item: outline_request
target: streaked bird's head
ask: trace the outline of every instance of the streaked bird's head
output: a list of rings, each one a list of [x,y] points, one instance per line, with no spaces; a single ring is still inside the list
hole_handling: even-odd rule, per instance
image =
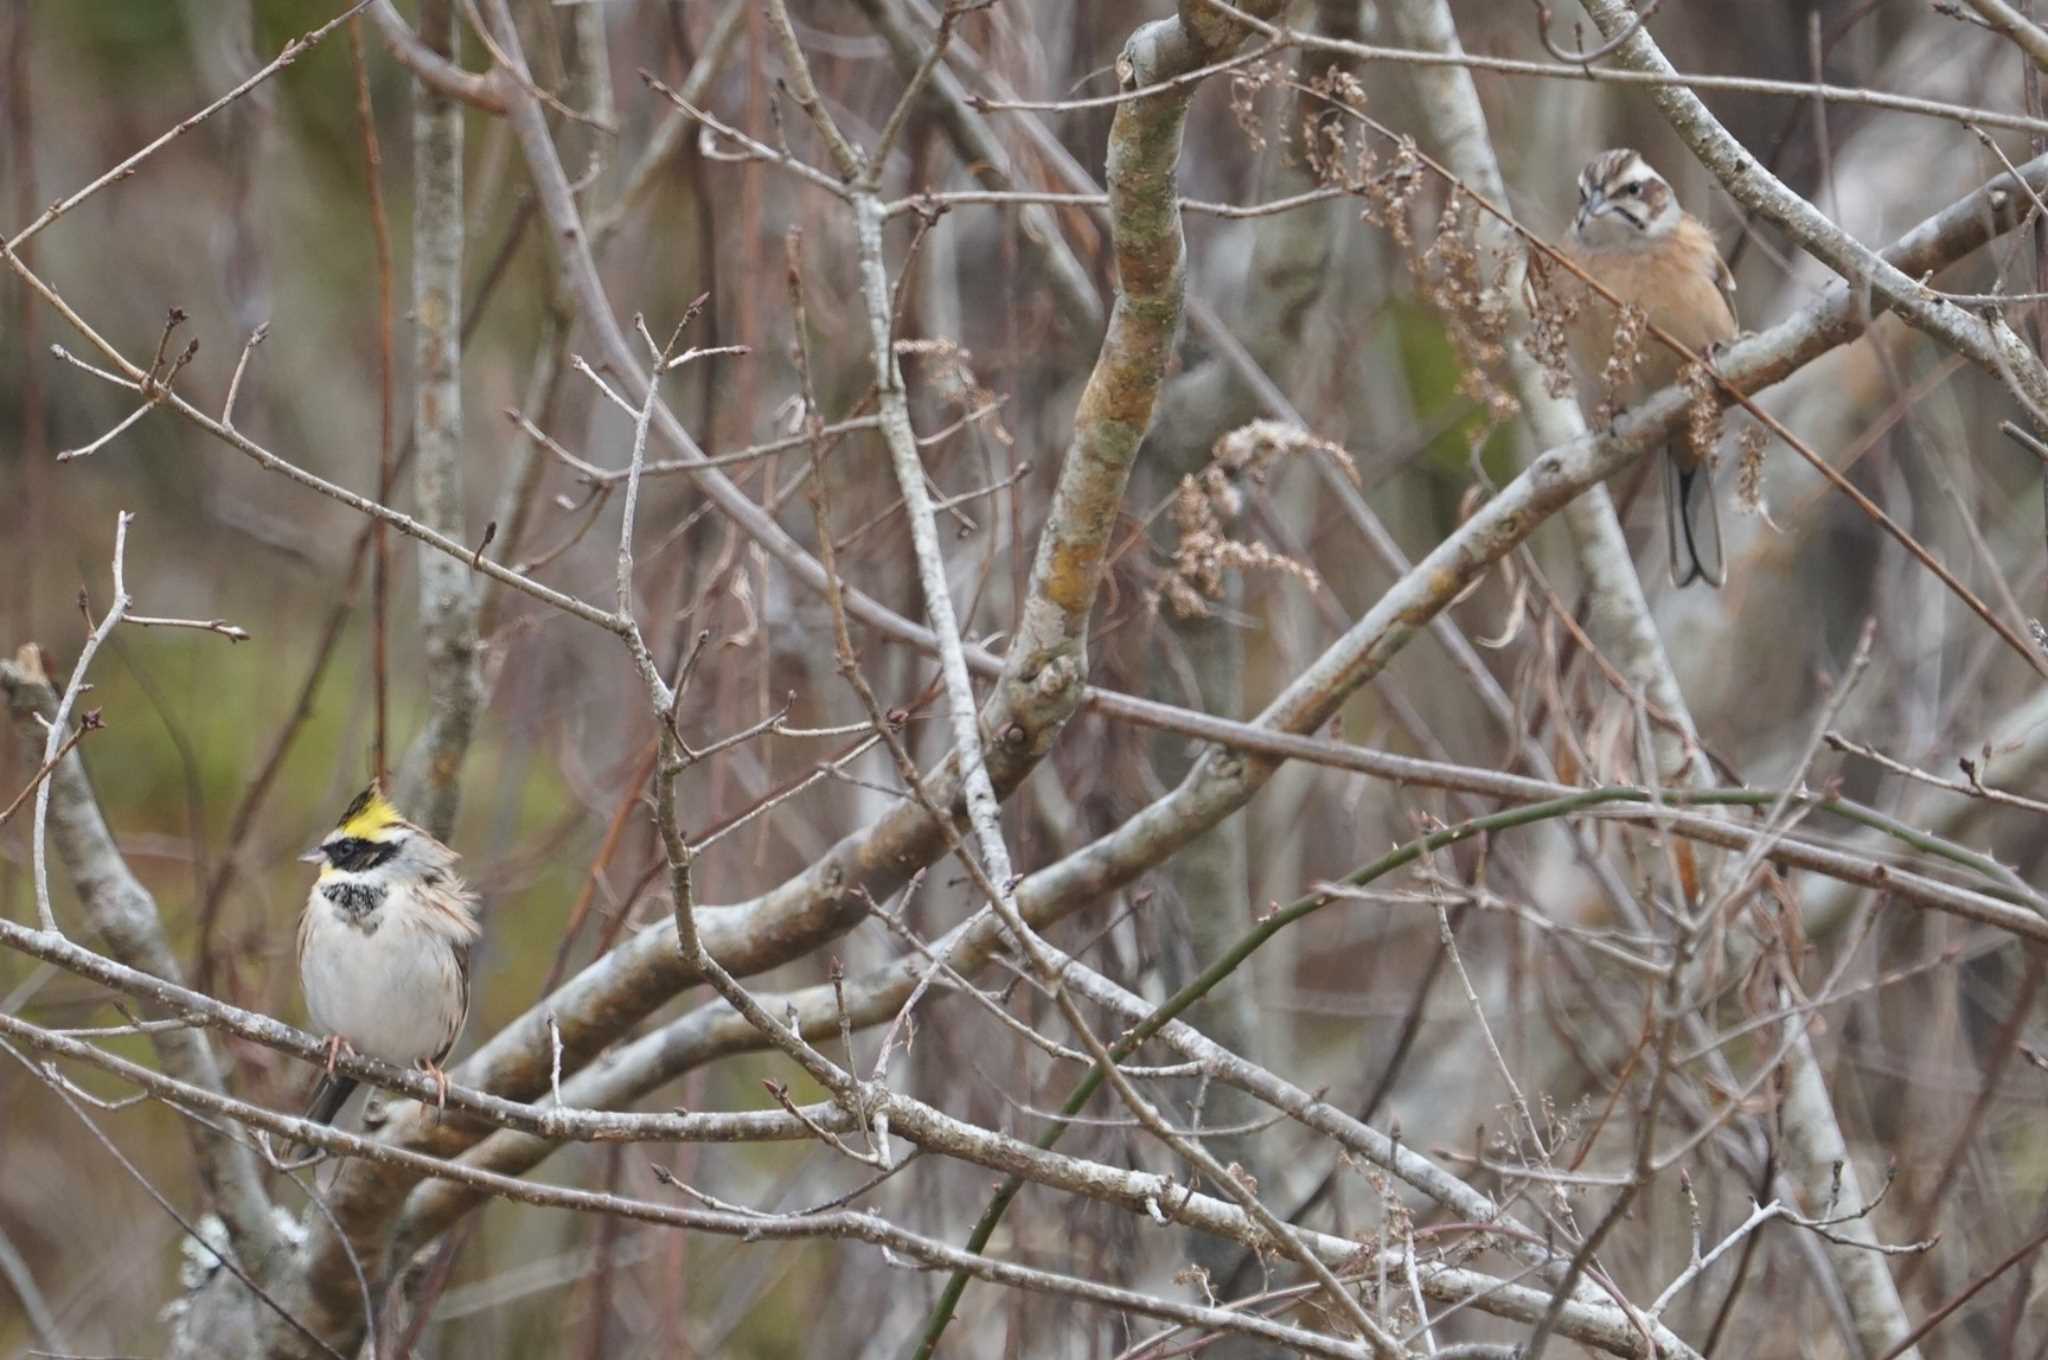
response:
[[[301,858],[303,862],[319,864],[321,882],[342,876],[420,874],[447,868],[458,856],[422,829],[405,820],[374,782],[350,803],[333,830]]]
[[[1633,150],[1624,148],[1604,151],[1589,161],[1578,177],[1579,206],[1571,231],[1580,244],[1596,248],[1631,249],[1664,236],[1676,226],[1683,214],[1668,183]]]

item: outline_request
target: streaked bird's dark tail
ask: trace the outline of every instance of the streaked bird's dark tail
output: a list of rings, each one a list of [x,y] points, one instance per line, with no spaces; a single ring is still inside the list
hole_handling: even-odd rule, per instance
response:
[[[1689,469],[1681,463],[1680,446],[1675,442],[1665,451],[1665,494],[1670,567],[1673,583],[1681,588],[1701,579],[1714,588],[1722,587],[1726,578],[1721,531],[1710,469],[1705,464]]]

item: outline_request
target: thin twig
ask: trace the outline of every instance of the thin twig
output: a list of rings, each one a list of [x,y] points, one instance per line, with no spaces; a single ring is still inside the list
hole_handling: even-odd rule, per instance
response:
[[[124,621],[129,625],[143,627],[163,627],[184,628],[209,631],[225,637],[235,643],[249,640],[251,635],[245,630],[220,619],[205,620],[144,616],[129,614]]]
[[[286,43],[275,58],[218,99],[187,118],[80,189],[53,204],[6,242],[8,253],[17,252],[47,226],[105,187],[131,177],[145,161],[222,109],[241,98],[298,59],[375,0],[359,0],[322,25]]]
[[[103,728],[104,723],[98,710],[88,710],[82,717],[78,728],[66,737],[57,752],[42,764],[21,791],[0,814],[0,826],[4,826],[31,794],[35,792],[68,753],[75,748],[87,733]]]
[[[44,765],[54,767],[66,736],[71,713],[83,688],[85,673],[94,654],[118,625],[132,602],[125,588],[125,553],[128,527],[135,516],[123,510],[117,514],[116,537],[112,561],[114,593],[106,613],[85,642],[49,726],[42,759]],[[54,916],[49,889],[46,843],[51,786],[47,779],[37,787],[32,836],[32,867],[39,924],[46,931],[61,934]]]

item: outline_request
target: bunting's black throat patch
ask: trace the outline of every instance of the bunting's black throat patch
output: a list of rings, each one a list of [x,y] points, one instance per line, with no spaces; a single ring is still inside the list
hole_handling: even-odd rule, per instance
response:
[[[348,881],[338,881],[323,885],[320,890],[347,923],[361,930],[366,934],[374,934],[379,924],[376,914],[384,899],[385,891],[384,887]]]

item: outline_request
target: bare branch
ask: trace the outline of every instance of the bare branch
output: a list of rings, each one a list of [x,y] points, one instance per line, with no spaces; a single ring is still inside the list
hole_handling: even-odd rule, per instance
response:
[[[0,920],[0,944],[38,958],[84,960],[136,980],[149,1015],[178,1015],[184,1008],[151,998],[151,989],[179,990],[181,971],[167,940],[157,906],[121,856],[98,807],[77,750],[59,755],[47,745],[45,759],[52,772],[37,786],[36,856],[41,857],[44,818],[73,877],[89,927],[122,962],[109,962],[67,939],[46,916],[39,932]],[[257,1257],[276,1247],[278,1231],[256,1162],[247,1148],[196,1126],[188,1129],[197,1166],[239,1248]],[[82,656],[63,701],[52,692],[36,649],[28,646],[15,661],[0,662],[0,683],[19,722],[41,721],[51,739],[64,731],[89,654]],[[204,1033],[183,1027],[152,1033],[151,1042],[167,1072],[216,1093],[226,1088],[215,1056]],[[100,641],[121,618],[121,608],[110,608],[93,636]],[[124,511],[117,528],[116,562],[120,562],[128,517]],[[46,866],[38,859],[37,887],[47,892]],[[117,570],[117,605],[124,584]]]

